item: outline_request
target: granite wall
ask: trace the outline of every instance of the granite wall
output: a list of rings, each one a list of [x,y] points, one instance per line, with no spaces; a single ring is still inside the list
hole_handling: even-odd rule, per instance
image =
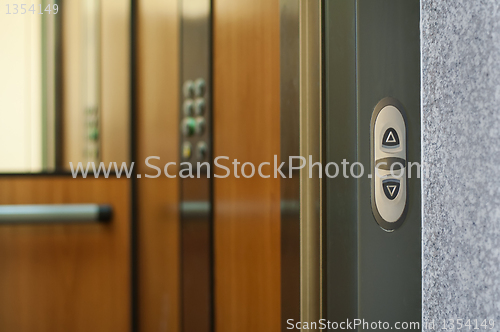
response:
[[[422,158],[427,172],[422,181],[423,235],[423,322],[435,320],[441,329],[443,319],[494,319],[497,325],[493,330],[500,331],[500,115],[500,0],[421,0],[422,102]]]

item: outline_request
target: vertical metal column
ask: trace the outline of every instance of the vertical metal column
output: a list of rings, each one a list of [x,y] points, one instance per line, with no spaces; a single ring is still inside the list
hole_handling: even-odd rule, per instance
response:
[[[328,307],[326,319],[337,322],[358,318],[370,322],[383,322],[394,328],[396,322],[419,322],[421,317],[421,229],[420,178],[408,178],[408,213],[400,227],[390,232],[378,225],[371,209],[371,142],[370,123],[374,110],[379,102],[389,97],[397,99],[405,109],[407,117],[407,161],[420,163],[420,59],[419,0],[334,0],[325,2],[325,62],[326,134],[326,162],[334,162],[339,165],[344,159],[349,163],[347,169],[348,179],[341,176],[327,180],[327,289]],[[348,173],[354,161],[364,165],[364,175],[358,178]]]
[[[322,65],[322,1],[280,0],[281,89],[281,161],[288,163],[290,156],[302,156],[313,163],[320,162],[323,157],[323,146]],[[281,247],[282,279],[282,331],[288,330],[291,322],[316,322],[322,317],[325,307],[323,283],[324,270],[323,263],[324,253],[323,201],[323,181],[319,174],[319,167],[315,166],[309,178],[309,167],[292,173],[292,178],[281,179],[281,225],[282,243]],[[295,158],[293,166],[297,167],[299,163]]]
[[[212,102],[211,98],[212,84],[211,68],[212,58],[211,53],[212,33],[211,0],[182,0],[180,8],[181,21],[180,56],[181,61],[180,84],[180,146],[181,174],[189,175],[189,168],[193,177],[181,178],[180,206],[181,224],[181,324],[183,332],[209,332],[213,330],[213,289],[212,218],[212,122]]]
[[[325,163],[334,162],[341,167],[341,162],[345,159],[351,162],[357,161],[357,133],[356,126],[357,116],[356,105],[356,1],[346,0],[337,0],[325,2],[325,48],[325,70],[326,150]],[[347,319],[357,319],[357,297],[358,293],[357,276],[357,210],[358,198],[357,179],[352,177],[346,178],[340,175],[333,179],[326,179],[327,259],[327,291],[328,307],[326,316],[329,320],[338,322]]]
[[[281,161],[288,161],[290,156],[298,156],[300,152],[300,90],[299,86],[300,80],[300,60],[299,15],[300,9],[299,0],[280,0],[280,129],[280,149]],[[284,178],[280,180],[281,192],[281,314],[281,331],[287,331],[287,320],[300,321],[300,176],[298,171],[294,171],[292,178]],[[288,168],[282,172],[288,174]],[[288,162],[283,165],[288,167]]]
[[[322,124],[322,0],[309,0],[300,2],[300,155],[306,158],[309,166],[300,170],[300,207],[301,247],[300,251],[301,267],[300,271],[301,281],[301,322],[317,322],[321,319],[323,307],[322,284],[323,255],[322,226],[322,180],[318,166],[314,167],[310,177],[309,168],[314,163],[321,162],[322,158],[323,133]]]

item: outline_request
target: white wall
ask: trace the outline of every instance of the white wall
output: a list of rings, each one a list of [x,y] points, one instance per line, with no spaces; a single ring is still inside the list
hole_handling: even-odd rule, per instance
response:
[[[23,15],[6,14],[7,8],[6,4],[10,4],[10,12],[13,13],[12,1],[0,0],[0,172],[28,172],[41,170],[42,164],[42,152],[41,145],[42,141],[41,77],[41,15],[28,12]]]

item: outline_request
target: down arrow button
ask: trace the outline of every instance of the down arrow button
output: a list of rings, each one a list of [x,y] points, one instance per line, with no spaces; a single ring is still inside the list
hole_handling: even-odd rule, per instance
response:
[[[400,180],[390,179],[388,180],[384,180],[382,184],[384,192],[386,196],[389,200],[394,200],[397,196],[399,192],[400,188]]]

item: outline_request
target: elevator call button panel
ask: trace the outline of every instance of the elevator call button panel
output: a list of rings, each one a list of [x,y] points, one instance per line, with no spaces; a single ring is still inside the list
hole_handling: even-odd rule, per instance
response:
[[[408,196],[407,179],[407,123],[402,104],[394,98],[387,97],[381,100],[376,106],[372,115],[371,126],[371,169],[372,173],[371,188],[371,202],[373,215],[381,228],[387,231],[393,231],[403,224],[407,209]]]
[[[184,99],[182,106],[181,116],[182,150],[181,156],[183,162],[190,162],[194,165],[198,162],[208,162],[208,147],[207,141],[210,134],[206,119],[207,115],[207,104],[206,100],[207,96],[206,92],[207,88],[206,81],[202,78],[198,78],[194,80],[188,79],[183,84],[182,96]],[[193,148],[195,153],[192,153]]]

